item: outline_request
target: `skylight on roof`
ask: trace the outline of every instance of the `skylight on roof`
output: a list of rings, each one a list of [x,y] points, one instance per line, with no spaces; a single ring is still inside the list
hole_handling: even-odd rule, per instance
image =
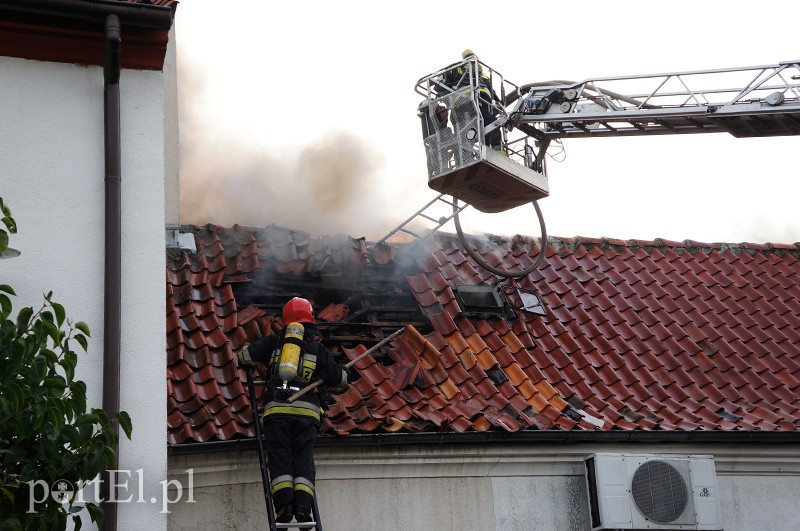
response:
[[[516,289],[521,301],[521,307],[518,309],[532,313],[536,315],[545,316],[547,313],[543,301],[538,293],[520,288]]]
[[[482,285],[458,285],[455,290],[456,297],[464,315],[471,317],[478,317],[485,318],[494,317],[506,319],[514,317],[514,314],[505,295],[500,288],[494,286]]]

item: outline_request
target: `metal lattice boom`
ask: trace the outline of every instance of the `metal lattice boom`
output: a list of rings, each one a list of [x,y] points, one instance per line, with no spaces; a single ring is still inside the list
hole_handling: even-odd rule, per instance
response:
[[[508,94],[505,125],[534,125],[535,131],[524,127],[525,132],[539,138],[556,138],[728,132],[737,137],[758,137],[800,134],[800,60],[773,65],[687,72],[590,79],[576,83],[562,81],[524,85]]]

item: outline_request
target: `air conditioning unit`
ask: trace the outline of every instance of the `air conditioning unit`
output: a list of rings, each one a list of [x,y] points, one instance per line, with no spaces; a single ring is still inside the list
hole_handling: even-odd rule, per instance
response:
[[[701,455],[631,454],[608,454],[592,454],[585,458],[586,474],[592,530],[635,529],[689,530],[723,530],[722,519],[713,456]]]

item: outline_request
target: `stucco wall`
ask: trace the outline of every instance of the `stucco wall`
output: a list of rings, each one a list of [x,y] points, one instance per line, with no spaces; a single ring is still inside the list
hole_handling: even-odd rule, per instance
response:
[[[20,257],[0,262],[4,282],[16,289],[15,308],[40,304],[42,293],[52,290],[54,299],[64,305],[70,319],[86,321],[92,332],[88,353],[80,356],[76,376],[87,383],[90,406],[102,407],[104,215],[103,68],[0,57],[0,108],[3,114],[0,123],[0,193],[12,210],[20,233],[11,237],[11,246],[21,251]],[[135,471],[128,487],[137,499],[139,490],[137,469],[142,469],[144,499],[159,495],[166,474],[166,385],[164,375],[165,334],[164,239],[164,175],[165,171],[163,73],[150,71],[123,71],[121,76],[122,166],[122,256],[121,407],[131,415],[134,428],[133,441],[121,440],[119,468]],[[165,529],[167,520],[159,504],[129,503],[119,506],[119,529]]]
[[[179,158],[179,124],[178,115],[179,111],[178,96],[177,65],[177,53],[175,36],[177,19],[169,33],[169,43],[163,67],[164,77],[164,115],[165,119],[164,136],[165,155],[164,159],[165,191],[165,223],[170,224],[180,224]]]
[[[725,531],[741,531],[757,529],[800,529],[800,457],[797,446],[729,446],[515,445],[480,445],[443,445],[371,448],[319,448],[316,453],[318,473],[317,489],[323,526],[328,531],[460,530],[477,528],[483,531],[582,530],[590,528],[583,458],[595,452],[714,454]],[[182,501],[170,506],[169,528],[175,531],[228,526],[241,530],[263,529],[267,520],[255,449],[170,457],[170,476],[188,486],[187,470],[192,470],[193,503],[184,491]]]

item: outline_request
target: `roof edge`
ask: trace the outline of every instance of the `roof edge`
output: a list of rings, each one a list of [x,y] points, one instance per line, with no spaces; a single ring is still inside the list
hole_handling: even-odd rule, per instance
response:
[[[86,20],[103,21],[107,15],[113,14],[118,16],[123,23],[135,26],[164,30],[169,30],[173,22],[177,1],[167,5],[161,5],[139,2],[122,2],[115,0],[0,0],[0,9],[8,10],[31,14],[37,17],[48,15],[65,18],[76,18]]]
[[[173,23],[177,2],[164,5],[138,2],[126,2],[113,0],[0,0],[0,55],[31,60],[103,66],[105,54],[105,18],[110,15],[117,15],[123,28],[123,52],[121,56],[122,67],[126,69],[162,70],[169,40],[169,33]]]
[[[650,444],[667,443],[718,444],[722,443],[785,444],[800,444],[800,431],[645,431],[641,430],[625,431],[578,431],[556,430],[529,430],[520,432],[416,433],[360,434],[356,435],[318,437],[316,443],[317,447],[387,446],[442,444],[508,443],[581,443]],[[183,455],[199,453],[255,449],[255,439],[238,439],[227,441],[212,441],[196,443],[186,443],[168,446],[168,455]]]
[[[598,248],[604,251],[612,250],[617,251],[642,249],[646,251],[657,250],[663,253],[670,249],[678,253],[687,252],[692,253],[701,252],[709,254],[715,251],[721,253],[729,251],[737,255],[745,253],[751,255],[758,253],[771,253],[782,255],[788,253],[800,259],[800,242],[789,243],[717,242],[702,242],[688,239],[681,241],[676,241],[659,238],[652,240],[630,239],[626,240],[606,237],[601,238],[581,236],[568,237],[556,236],[548,236],[548,243],[557,252],[564,250],[574,252],[582,247],[586,249]],[[519,235],[511,236],[485,235],[499,243],[508,243],[514,246],[523,246],[527,247],[539,245],[539,238]]]

